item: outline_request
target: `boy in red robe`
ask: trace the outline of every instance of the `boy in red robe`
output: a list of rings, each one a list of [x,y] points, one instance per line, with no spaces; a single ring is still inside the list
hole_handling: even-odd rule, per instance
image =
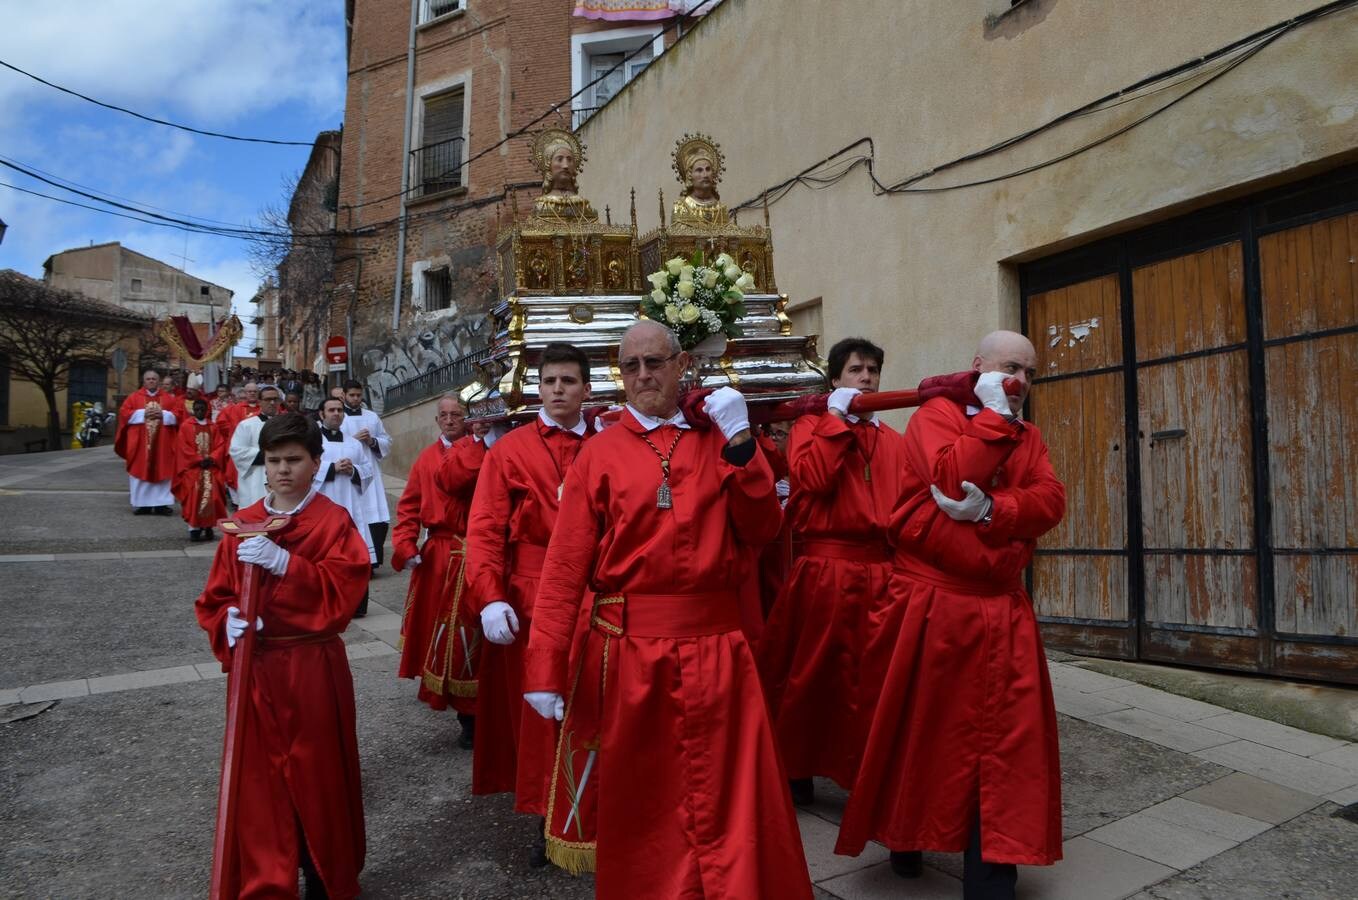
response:
[[[912,416],[905,434],[901,495],[889,524],[895,551],[887,615],[873,651],[889,663],[857,779],[844,814],[836,852],[856,856],[871,839],[895,851],[964,851],[964,888],[967,897],[1013,898],[1017,864],[1048,865],[1062,858],[1062,838],[1058,735],[1050,683],[1039,628],[1022,580],[1038,538],[1059,523],[1065,511],[1065,489],[1053,471],[1040,432],[1020,417],[1029,384],[1036,373],[1036,351],[1024,336],[1001,330],[985,337],[974,358],[976,406],[939,398],[928,401]],[[1006,395],[1005,379],[1019,381],[1019,395]]]
[[[181,505],[181,513],[190,530],[190,541],[214,540],[213,525],[227,514],[223,466],[226,450],[219,433],[208,417],[208,402],[197,398],[192,405],[192,417],[179,426],[179,460],[174,494]]]
[[[474,795],[514,791],[516,811],[544,816],[556,742],[555,722],[538,716],[524,703],[522,685],[523,651],[528,643],[541,568],[556,521],[564,480],[589,432],[580,409],[590,396],[589,361],[584,351],[563,342],[544,347],[539,370],[539,389],[543,407],[536,421],[522,425],[496,441],[481,467],[468,524],[468,584],[473,608],[478,611],[486,641],[480,663],[472,788]],[[532,867],[547,864],[541,822],[529,862]]]
[[[272,492],[237,515],[243,521],[262,521],[274,514],[291,516],[291,524],[273,537],[223,538],[195,611],[217,657],[229,673],[234,644],[248,626],[258,631],[242,745],[241,780],[237,797],[236,832],[229,841],[225,897],[296,896],[299,864],[307,881],[308,894],[351,899],[359,894],[358,875],[364,865],[365,837],[352,678],[341,636],[366,589],[370,573],[368,551],[348,512],[314,490],[313,481],[321,453],[319,430],[302,415],[290,413],[271,418],[259,435]],[[240,619],[242,562],[261,568],[256,584],[259,616],[253,624]]]
[[[899,488],[902,438],[874,415],[862,419],[847,412],[856,395],[878,391],[884,354],[881,348],[863,338],[847,338],[832,346],[827,363],[833,389],[826,413],[799,417],[792,429],[788,444],[791,492],[786,511],[797,540],[797,559],[773,609],[759,650],[760,674],[768,696],[782,758],[790,776],[794,803],[806,806],[814,801],[813,776],[829,777],[846,790],[853,785],[882,673],[867,668],[865,654],[886,600],[891,558],[886,528]]]
[[[810,880],[755,664],[742,628],[739,590],[750,554],[776,536],[782,517],[771,470],[750,433],[745,400],[729,387],[708,395],[703,408],[713,424],[694,428],[678,407],[679,380],[690,362],[671,331],[654,321],[641,321],[623,334],[618,361],[628,402],[619,422],[587,442],[572,466],[542,571],[524,666],[525,699],[543,718],[564,718],[547,808],[549,859],[572,871],[595,868],[598,898],[811,898]],[[587,590],[593,594],[591,625],[576,637],[579,606]],[[574,643],[577,668],[567,673]]]

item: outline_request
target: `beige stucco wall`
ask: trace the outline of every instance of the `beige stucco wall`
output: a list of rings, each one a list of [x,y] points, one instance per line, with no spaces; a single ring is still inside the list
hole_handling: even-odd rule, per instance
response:
[[[384,474],[406,479],[411,466],[421,451],[436,439],[439,432],[436,419],[438,396],[422,402],[382,416],[382,422],[392,439],[392,449],[382,461],[382,470]]]
[[[745,201],[862,137],[874,139],[876,176],[888,185],[1032,128],[1070,110],[1317,6],[1317,0],[1243,0],[1231,3],[1142,0],[1135,4],[1031,0],[988,29],[986,17],[1010,9],[1009,0],[854,0],[853,4],[803,3],[786,0],[727,0],[581,129],[589,154],[580,187],[597,208],[627,209],[628,190],[636,187],[642,231],[658,225],[656,187],[672,202],[678,188],[668,154],[684,131],[707,131],[721,143],[728,164],[720,195],[730,205]],[[1358,148],[1358,11],[1348,9],[1283,37],[1202,90],[1119,138],[1066,162],[994,185],[934,194],[875,196],[862,167],[825,191],[798,187],[771,208],[778,284],[795,302],[823,295],[823,348],[845,334],[863,334],[883,342],[888,354],[884,387],[910,386],[923,375],[967,366],[977,337],[993,327],[1018,327],[1018,283],[1012,263],[1246,190]],[[1054,157],[1117,129],[1200,82],[1198,78],[1072,121],[1003,153],[927,179],[918,186],[937,187],[1003,174]]]

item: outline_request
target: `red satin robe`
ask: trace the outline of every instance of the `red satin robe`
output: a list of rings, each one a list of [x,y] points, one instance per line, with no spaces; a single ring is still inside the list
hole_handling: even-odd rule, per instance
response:
[[[533,629],[525,660],[524,691],[554,691],[568,697],[547,811],[549,859],[570,870],[595,869],[597,898],[673,897],[808,898],[812,893],[799,835],[752,655],[742,630],[738,590],[749,553],[775,537],[782,516],[768,463],[758,451],[744,467],[723,459],[724,437],[715,428],[685,430],[671,456],[672,510],[656,507],[662,469],[656,452],[642,438],[645,429],[630,412],[585,445],[570,472],[540,582]],[[583,632],[575,675],[567,672],[579,604],[586,590],[594,592],[592,627]],[[679,429],[665,424],[647,435],[661,454],[669,450]]]
[[[241,421],[259,414],[259,403],[248,404],[243,401],[229,405],[222,409],[214,423],[222,437],[224,445],[229,450],[232,436],[236,427]],[[224,472],[227,485],[233,489],[237,487],[237,472],[234,462],[228,452],[225,458]]]
[[[162,423],[155,425],[148,423],[129,424],[129,420],[137,410],[155,408],[176,414],[176,423],[182,421],[181,411],[172,396],[162,391],[152,395],[142,387],[128,397],[120,408],[117,434],[115,440],[115,453],[125,461],[128,474],[142,481],[156,483],[172,479],[177,471],[177,425],[171,426]]]
[[[846,789],[853,785],[883,672],[869,667],[866,651],[883,618],[890,570],[887,526],[900,486],[902,437],[887,426],[864,421],[853,424],[828,413],[798,418],[787,442],[792,490],[786,510],[797,542],[798,554],[783,590],[773,608],[759,651],[760,673],[769,701],[782,758],[791,779],[827,776]]]
[[[393,532],[393,567],[400,571],[418,551],[422,561],[411,576],[401,630],[401,657],[397,676],[420,679],[418,698],[437,710],[452,708],[462,714],[476,714],[476,662],[480,640],[479,620],[467,602],[464,575],[467,514],[485,446],[467,434],[445,449],[441,437],[423,451],[412,468],[397,509],[397,524]],[[421,526],[428,530],[425,543],[416,549]]]
[[[357,897],[365,853],[365,835],[352,677],[341,636],[366,589],[370,573],[367,548],[345,510],[318,493],[274,541],[292,554],[283,578],[257,571],[257,601],[264,628],[258,633],[243,738],[236,834],[230,844],[225,897],[297,896],[299,821],[311,855],[331,898]],[[235,556],[240,539],[223,534],[204,590],[194,606],[199,623],[209,635],[213,652],[229,673],[232,652],[227,646],[224,627],[228,606],[241,606],[239,591],[242,568]],[[266,517],[262,500],[239,512],[238,518],[256,522]]]
[[[765,546],[759,554],[757,566],[759,581],[760,612],[765,622],[787,579],[793,563],[791,522],[786,513],[786,504],[781,529],[776,539]],[[772,471],[776,482],[789,477],[789,470],[787,458],[770,437],[761,434],[758,439]]]
[[[499,599],[513,606],[521,630],[509,646],[484,642],[480,663],[472,787],[474,795],[514,791],[517,811],[544,816],[557,736],[555,723],[538,715],[524,701],[522,683],[524,648],[528,645],[542,564],[557,517],[561,486],[584,442],[583,436],[536,421],[520,426],[499,439],[485,457],[473,499],[467,532],[468,552],[467,577],[473,608],[478,616],[488,603]]]
[[[190,527],[197,529],[214,527],[218,521],[226,516],[226,498],[224,476],[224,462],[228,455],[219,433],[212,423],[190,418],[178,427],[178,470],[173,487],[176,500],[181,504],[181,516]],[[211,460],[212,467],[204,469],[200,464],[203,459]]]
[[[986,862],[1045,865],[1062,858],[1062,837],[1058,735],[1050,683],[1037,622],[1022,580],[1038,538],[1062,520],[1066,491],[1052,469],[1039,429],[1028,423],[1011,424],[989,409],[969,418],[956,402],[935,398],[915,412],[905,434],[902,492],[889,524],[895,551],[888,616],[872,650],[888,667],[858,777],[844,815],[836,852],[856,856],[870,839],[896,850],[963,851],[979,807],[982,857]],[[982,487],[994,500],[991,524],[953,521],[936,506],[928,490],[931,483],[953,498],[961,498],[963,479]]]

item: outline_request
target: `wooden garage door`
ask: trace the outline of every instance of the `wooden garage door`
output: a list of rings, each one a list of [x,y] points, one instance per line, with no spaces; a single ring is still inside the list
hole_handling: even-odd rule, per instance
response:
[[[1117,275],[1108,275],[1028,297],[1028,327],[1038,351],[1039,378],[1030,393],[1029,412],[1044,431],[1053,467],[1067,486],[1067,515],[1060,525],[1041,539],[1032,572],[1032,592],[1036,610],[1062,645],[1082,647],[1110,655],[1133,656],[1136,648],[1129,617],[1125,436],[1126,432],[1120,296]]]
[[[1259,247],[1267,405],[1275,609],[1276,651],[1289,671],[1323,677],[1334,668],[1323,642],[1358,636],[1358,215],[1334,217],[1261,237]]]

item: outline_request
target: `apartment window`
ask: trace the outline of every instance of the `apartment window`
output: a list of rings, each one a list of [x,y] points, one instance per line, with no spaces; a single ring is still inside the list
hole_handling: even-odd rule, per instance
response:
[[[206,285],[202,285],[200,288],[200,296],[206,297],[210,297],[210,288]]]
[[[464,103],[464,90],[458,89],[423,98],[422,137],[421,146],[411,152],[418,181],[419,196],[455,189],[462,186]]]
[[[143,289],[143,281],[139,278],[131,278],[131,291],[134,293],[140,293]]]
[[[602,107],[629,82],[643,71],[663,49],[659,28],[640,27],[616,29],[572,36],[572,93],[578,93],[589,85],[575,100],[573,124],[576,128]]]
[[[423,297],[425,310],[432,311],[448,309],[451,305],[451,273],[448,267],[437,268],[424,271],[424,288]]]
[[[419,12],[419,23],[423,24],[464,9],[466,0],[421,0]]]

